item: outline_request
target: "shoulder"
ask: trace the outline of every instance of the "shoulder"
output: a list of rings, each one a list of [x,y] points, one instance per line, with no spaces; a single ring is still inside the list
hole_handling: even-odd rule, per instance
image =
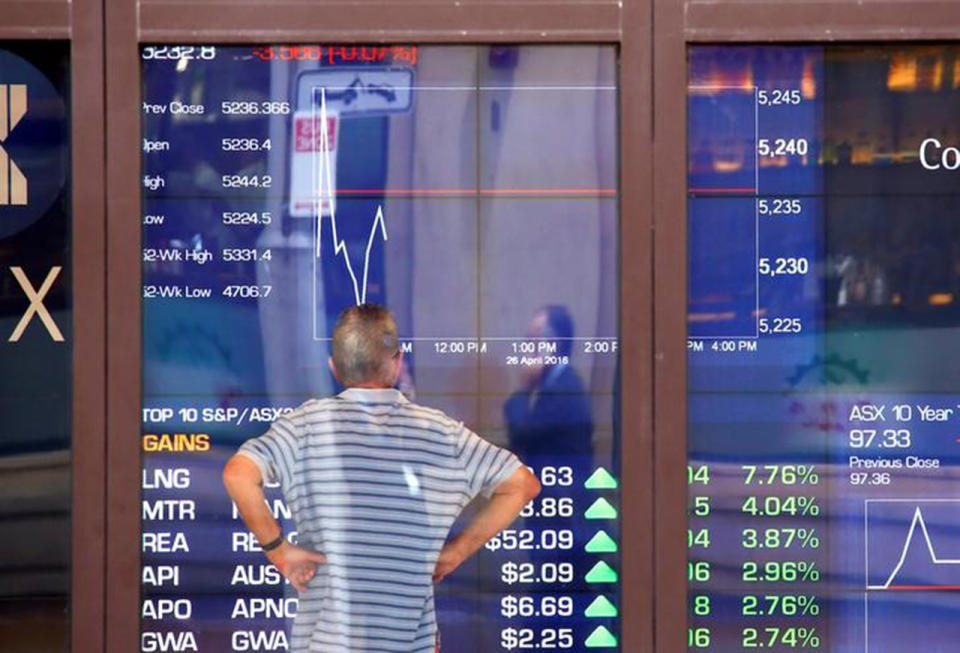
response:
[[[411,402],[402,404],[407,415],[422,422],[424,427],[431,430],[437,431],[449,436],[454,436],[462,429],[463,425],[461,421],[450,416],[438,409]]]
[[[570,392],[582,392],[584,388],[583,382],[578,372],[571,366],[567,364],[554,381],[554,389]]]
[[[311,398],[302,403],[298,406],[281,414],[278,420],[285,420],[297,427],[303,426],[305,422],[312,418],[317,414],[332,410],[337,402],[336,398]]]

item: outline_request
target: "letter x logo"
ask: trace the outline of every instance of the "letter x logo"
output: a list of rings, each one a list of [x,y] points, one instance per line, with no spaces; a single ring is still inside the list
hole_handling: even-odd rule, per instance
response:
[[[9,338],[10,343],[19,341],[23,333],[35,314],[39,317],[54,341],[63,342],[64,338],[49,312],[42,302],[61,270],[61,266],[52,267],[39,290],[35,290],[21,267],[11,267],[11,271],[30,301],[29,305]]]
[[[23,84],[0,84],[0,143],[4,141],[26,113],[27,109],[27,86]],[[16,163],[12,161],[3,146],[0,144],[0,205],[27,205],[27,182],[26,178]]]

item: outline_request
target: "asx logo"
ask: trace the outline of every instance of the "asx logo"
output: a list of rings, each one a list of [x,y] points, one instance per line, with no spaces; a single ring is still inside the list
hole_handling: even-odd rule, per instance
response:
[[[27,84],[0,84],[0,205],[27,205],[27,181],[25,176],[3,147],[4,141],[25,115],[27,110]]]
[[[12,266],[10,270],[26,296],[30,303],[8,339],[9,342],[18,342],[34,316],[37,316],[54,342],[64,342],[64,337],[43,301],[53,285],[61,270],[61,266],[55,266],[50,269],[40,288],[36,289],[20,266]]]

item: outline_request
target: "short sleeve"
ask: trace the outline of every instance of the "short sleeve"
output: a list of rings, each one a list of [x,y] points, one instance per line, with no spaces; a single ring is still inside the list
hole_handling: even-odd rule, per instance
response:
[[[460,424],[457,439],[457,457],[463,468],[470,497],[472,498],[480,494],[489,498],[497,486],[512,475],[522,465],[517,456],[508,450],[494,445]]]
[[[296,428],[293,422],[287,417],[279,417],[263,435],[250,439],[243,443],[237,453],[251,459],[259,468],[264,481],[268,483],[280,483],[285,487],[289,486],[293,473],[294,465],[298,455],[299,442],[296,436]]]

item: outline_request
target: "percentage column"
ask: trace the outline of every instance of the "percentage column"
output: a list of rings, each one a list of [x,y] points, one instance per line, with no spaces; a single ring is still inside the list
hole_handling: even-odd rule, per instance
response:
[[[817,626],[821,612],[821,600],[817,592],[821,574],[818,567],[824,531],[819,494],[820,476],[815,465],[801,464],[741,465],[744,493],[740,508],[741,517],[740,542],[744,555],[742,579],[746,590],[740,597],[740,615],[743,621],[740,631],[740,645],[743,649],[772,647],[782,650],[817,650],[821,645],[821,636]]]

